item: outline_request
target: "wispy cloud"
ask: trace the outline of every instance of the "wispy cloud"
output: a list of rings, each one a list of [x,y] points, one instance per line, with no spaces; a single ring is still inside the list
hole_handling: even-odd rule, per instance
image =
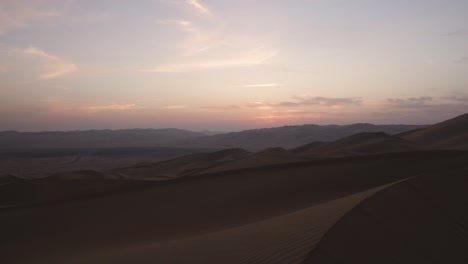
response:
[[[279,49],[275,47],[273,41],[259,36],[248,36],[234,32],[229,32],[225,30],[225,21],[215,17],[212,23],[207,24],[193,18],[189,19],[172,19],[158,20],[159,23],[171,24],[186,33],[185,37],[175,45],[180,46],[180,51],[170,58],[169,62],[146,68],[142,71],[151,72],[189,72],[215,68],[240,67],[264,64],[279,53]],[[175,3],[184,3],[204,14],[211,14],[210,10],[198,0],[186,0],[184,1]]]
[[[201,3],[201,1],[197,0],[186,0],[185,2],[191,7],[195,9],[195,10],[201,14],[206,15],[212,15],[212,13],[206,6]]]
[[[38,99],[34,101],[40,105],[51,111],[57,111],[68,112],[70,111],[75,112],[94,113],[104,111],[122,111],[129,110],[145,108],[135,103],[124,103],[126,104],[118,103],[90,104],[73,100],[71,100],[59,97],[45,97],[47,98]]]
[[[405,122],[405,120],[419,120],[418,123],[432,123],[432,120],[439,120],[439,121],[459,115],[468,112],[468,96],[463,93],[454,93],[450,95],[439,97],[432,97],[426,96],[406,98],[389,98],[379,106],[376,106],[375,113],[381,113],[383,119],[392,117],[399,122]]]
[[[289,112],[303,111],[304,110],[290,109],[287,108],[309,107],[312,106],[316,107],[331,108],[349,106],[354,106],[361,105],[362,101],[362,98],[328,97],[315,97],[301,96],[293,95],[290,101],[270,102],[265,102],[259,101],[246,103],[241,105],[213,106],[206,106],[202,107],[203,109],[214,110],[223,110],[246,109],[277,109],[282,112],[286,111]],[[279,110],[285,108],[288,110]]]
[[[165,19],[163,20],[157,20],[157,22],[161,23],[172,24],[170,23],[175,24],[179,26],[184,30],[191,32],[196,31],[192,22],[188,20],[170,19]]]
[[[459,63],[468,63],[468,57],[463,57],[458,59],[454,62]]]
[[[158,22],[168,24],[173,24],[178,26],[182,31],[186,32],[187,36],[184,41],[180,42],[179,44],[182,51],[180,56],[185,57],[190,57],[204,52],[208,50],[219,46],[225,43],[224,37],[223,37],[218,33],[210,32],[199,28],[191,21],[187,20],[171,19],[166,20],[158,20]]]
[[[447,36],[451,37],[462,36],[468,36],[468,28],[464,28],[456,30],[455,30],[444,35]]]
[[[401,99],[402,98],[393,99],[395,98],[388,98],[387,101],[389,103],[393,106],[401,107],[406,108],[410,108],[419,107],[423,105],[427,105],[428,103],[432,102],[434,98],[432,97],[427,96],[423,96],[421,97],[413,97]]]
[[[105,105],[89,106],[80,107],[79,109],[85,112],[91,112],[110,111],[117,111],[130,110],[138,108],[139,107],[135,104],[109,104]]]
[[[467,93],[459,92],[455,92],[447,96],[440,98],[446,100],[452,103],[456,103],[463,104],[468,106],[468,95]],[[468,112],[468,109],[467,110]]]
[[[78,70],[78,67],[74,64],[67,61],[55,55],[50,54],[40,49],[33,47],[28,48],[19,51],[23,54],[37,59],[41,61],[43,68],[41,71],[45,72],[40,75],[40,79],[50,79],[57,78],[64,75],[69,74]]]
[[[0,34],[3,34],[14,29],[23,28],[34,25],[35,23],[47,20],[51,18],[62,16],[64,7],[68,4],[69,1],[48,0],[38,1],[10,1],[0,1]]]
[[[214,68],[222,68],[235,67],[252,66],[259,65],[264,63],[273,57],[278,54],[279,50],[269,49],[256,49],[237,56],[233,55],[222,58],[216,59],[210,59],[195,61],[190,61],[184,62],[163,64],[155,67],[144,70],[144,71],[149,72],[159,72],[163,73],[178,72],[188,72],[204,70]]]
[[[282,86],[283,84],[272,83],[268,83],[266,84],[251,84],[235,86],[236,87],[243,87],[247,88],[252,87],[252,88],[259,87],[269,87]]]
[[[300,96],[296,95],[292,98],[296,100],[292,103],[298,105],[314,105],[331,106],[354,105],[358,105],[362,103],[362,99],[361,98],[349,97],[318,97]],[[282,102],[282,104],[289,105],[291,104],[291,102]]]
[[[172,106],[167,106],[164,108],[169,109],[186,109],[189,107],[185,105],[170,105]]]

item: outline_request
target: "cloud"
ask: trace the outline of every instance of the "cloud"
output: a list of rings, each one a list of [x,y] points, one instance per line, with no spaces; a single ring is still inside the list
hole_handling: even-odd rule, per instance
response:
[[[438,97],[432,97],[426,96],[406,98],[390,98],[388,99],[380,105],[376,105],[375,113],[380,113],[379,115],[384,119],[390,118],[400,123],[405,122],[416,123],[432,123],[435,121],[441,121],[468,112],[468,96],[463,93],[456,93],[448,96]]]
[[[0,65],[0,73],[4,73],[8,71],[8,67],[4,66],[5,65]]]
[[[164,108],[169,109],[186,109],[189,107],[185,105],[170,105],[172,106],[167,106]]]
[[[109,105],[104,105],[90,106],[80,107],[79,109],[86,112],[91,112],[110,111],[115,111],[130,110],[134,109],[139,108],[136,104],[107,104]]]
[[[270,83],[266,83],[268,84],[251,84],[235,86],[236,87],[243,87],[247,88],[251,87],[255,88],[253,87],[269,87],[282,86],[282,84]]]
[[[194,20],[180,19],[172,19],[158,20],[159,23],[163,23],[175,26],[180,30],[185,32],[185,36],[176,44],[180,50],[166,62],[161,62],[155,66],[148,67],[142,71],[148,72],[189,72],[215,68],[238,67],[257,65],[265,63],[279,53],[279,49],[274,46],[272,40],[257,36],[248,36],[225,30],[226,26],[223,20],[216,18],[209,24]],[[189,0],[182,2],[177,2],[188,4],[201,12],[205,13],[210,11],[199,1]]]
[[[400,99],[389,98],[388,97],[387,102],[394,106],[408,108],[419,107],[433,101],[433,97],[425,96],[421,96],[423,97],[416,97],[418,98],[412,97],[403,99],[399,98]]]
[[[204,5],[198,0],[186,0],[185,3],[189,5],[189,6],[193,8],[198,12],[203,15],[212,15],[211,11]]]
[[[358,105],[362,102],[361,98],[333,97],[314,97],[300,96],[294,95],[293,97],[294,101],[286,101],[275,104],[281,106],[285,106],[289,107],[296,106],[302,106],[317,105],[330,107],[348,105]]]
[[[468,94],[464,93],[463,93],[457,92],[459,93],[454,93],[448,96],[447,96],[440,98],[448,101],[452,103],[456,103],[461,104],[468,105]]]
[[[0,2],[0,35],[15,29],[28,27],[40,22],[56,17],[61,16],[65,7],[67,6],[69,1],[49,0],[13,1],[15,0],[4,0]]]
[[[458,59],[454,62],[459,63],[468,63],[468,57],[463,57]]]
[[[246,103],[241,105],[213,106],[205,106],[201,108],[211,110],[224,110],[247,109],[255,109],[274,110],[291,113],[296,112],[302,112],[306,110],[289,109],[283,110],[281,109],[288,108],[308,107],[312,106],[329,108],[333,108],[345,106],[353,106],[360,105],[362,102],[361,98],[354,98],[322,97],[312,97],[300,96],[294,95],[291,101],[271,102],[261,102],[261,101]]]
[[[448,33],[444,35],[447,36],[451,37],[462,36],[468,36],[468,29],[466,28],[462,28],[464,29],[459,29]]]
[[[295,118],[309,116],[315,116],[319,115],[322,116],[327,114],[331,114],[328,112],[318,112],[314,111],[298,110],[287,110],[285,111],[273,111],[266,114],[262,114],[254,117],[254,118],[261,119],[282,118]]]
[[[184,30],[191,32],[196,31],[192,22],[188,20],[170,19],[166,19],[164,20],[159,20],[156,22],[170,24],[175,24],[179,26]]]
[[[181,52],[180,56],[184,57],[188,57],[196,55],[204,52],[208,50],[219,46],[225,44],[224,36],[219,33],[210,32],[206,30],[203,30],[197,27],[194,22],[188,20],[170,19],[165,20],[158,20],[158,22],[168,24],[173,24],[183,31],[187,34],[184,41],[182,41],[177,45],[180,45]]]
[[[44,51],[34,47],[30,47],[19,51],[23,54],[37,59],[41,61],[43,69],[41,70],[45,73],[40,74],[40,79],[51,79],[60,77],[64,75],[69,74],[78,70],[78,67],[74,64],[67,61],[55,55],[49,54]]]
[[[174,73],[179,72],[190,72],[203,70],[215,68],[224,68],[235,67],[252,66],[259,65],[264,63],[278,54],[280,52],[277,50],[264,48],[266,49],[257,49],[246,52],[242,54],[236,55],[232,54],[227,56],[223,58],[200,60],[196,61],[190,61],[164,64],[144,70],[146,72]]]

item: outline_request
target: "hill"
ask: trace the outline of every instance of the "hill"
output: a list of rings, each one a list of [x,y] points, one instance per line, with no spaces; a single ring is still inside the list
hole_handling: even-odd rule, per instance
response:
[[[459,116],[420,130],[406,132],[399,135],[398,136],[406,140],[417,143],[429,149],[463,149],[468,150],[468,113],[463,115]]]
[[[57,131],[45,132],[24,132],[8,131],[0,132],[0,149],[18,149],[25,148],[29,149],[38,148],[98,148],[121,147],[147,147],[167,145],[167,143],[184,139],[200,137],[206,135],[202,133],[178,129],[124,129],[120,130],[98,130],[76,131],[61,132]]]
[[[392,136],[382,132],[378,132],[376,133],[360,133],[331,142],[326,143],[324,142],[316,142],[299,147],[291,150],[291,152],[301,156],[312,157],[338,157],[343,156],[366,155],[382,153],[401,152],[414,150],[418,149],[416,145],[412,143],[395,136]]]
[[[201,147],[221,147],[228,148],[237,147],[256,151],[271,147],[293,148],[316,141],[332,141],[359,133],[366,132],[384,132],[390,134],[396,134],[411,130],[422,128],[428,126],[408,125],[383,125],[361,124],[353,124],[344,126],[334,125],[323,126],[315,125],[290,126],[259,129],[228,133],[218,135],[201,137],[200,138],[185,140],[184,146]]]
[[[46,149],[67,149],[71,151],[75,148],[92,148],[96,149],[109,148],[138,147],[161,147],[184,148],[242,148],[256,151],[271,147],[292,148],[315,141],[331,141],[362,132],[384,132],[390,134],[395,134],[411,130],[427,127],[415,125],[388,125],[354,124],[344,126],[332,125],[326,126],[312,125],[290,126],[249,130],[244,131],[210,135],[204,133],[178,129],[138,129],[104,130],[71,131],[65,132],[24,132],[8,131],[0,132],[0,150],[6,150],[35,149],[39,148]]]
[[[165,180],[195,174],[201,171],[224,164],[233,162],[250,154],[248,151],[241,149],[228,149],[211,153],[201,153],[183,156],[181,157],[157,163],[145,163],[127,167],[110,170],[109,173],[117,178],[130,179],[161,180]]]

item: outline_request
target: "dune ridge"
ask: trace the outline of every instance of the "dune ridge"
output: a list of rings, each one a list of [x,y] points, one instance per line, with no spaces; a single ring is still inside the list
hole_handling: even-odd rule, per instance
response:
[[[374,133],[360,133],[331,142],[325,143],[321,143],[317,142],[300,147],[292,150],[293,153],[304,156],[315,157],[336,157],[345,156],[366,155],[382,153],[401,152],[417,150],[417,146],[413,143],[407,141],[398,137],[392,136],[383,132],[376,132]]]
[[[366,198],[381,190],[392,186],[395,182],[331,201],[294,212],[249,224],[220,231],[192,237],[187,237],[162,243],[137,245],[128,248],[114,249],[108,252],[98,252],[95,256],[90,256],[85,260],[81,259],[79,263],[129,263],[133,261],[140,263],[203,263],[240,264],[244,263],[255,264],[275,264],[288,263],[293,264],[302,262],[311,248],[315,246],[326,232],[347,212]]]
[[[402,138],[420,144],[426,148],[431,149],[461,149],[468,150],[468,113],[460,116],[444,121],[424,129],[420,129],[412,132],[411,131],[398,135]]]
[[[466,210],[468,199],[466,192],[468,188],[468,168],[461,170],[442,173],[430,173],[394,185],[375,194],[362,202],[343,217],[337,224],[333,226],[320,242],[317,248],[313,249],[303,263],[339,264],[344,263],[426,263],[465,263],[468,259],[468,214]]]

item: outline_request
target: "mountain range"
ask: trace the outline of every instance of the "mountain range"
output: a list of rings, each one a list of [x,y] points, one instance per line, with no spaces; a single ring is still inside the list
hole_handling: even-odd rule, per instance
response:
[[[204,133],[178,129],[138,129],[104,130],[71,131],[63,132],[54,131],[48,132],[26,132],[8,131],[0,132],[0,149],[65,148],[104,148],[127,147],[163,147],[206,148],[244,148],[250,150],[258,150],[269,147],[282,147],[287,148],[296,147],[314,141],[330,141],[362,132],[384,132],[390,134],[396,134],[411,130],[424,128],[428,125],[387,125],[354,124],[345,126],[333,125],[324,126],[314,125],[290,126],[272,128],[258,129],[210,135]]]

